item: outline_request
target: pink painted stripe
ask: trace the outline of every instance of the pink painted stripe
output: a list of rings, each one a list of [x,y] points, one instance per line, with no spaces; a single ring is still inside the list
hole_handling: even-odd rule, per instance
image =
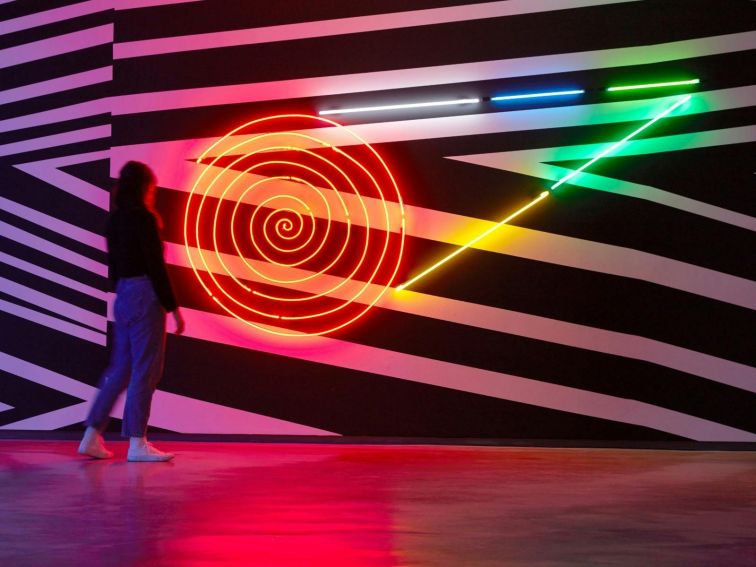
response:
[[[16,165],[43,164],[47,166],[57,168],[108,159],[110,158],[110,149],[106,150],[103,150],[78,154],[73,154],[42,160],[31,162],[27,164],[14,164]]]
[[[112,7],[113,0],[89,0],[62,7],[35,13],[0,22],[0,35],[16,32],[75,18],[109,9]]]
[[[629,278],[653,283],[751,309],[756,309],[756,282],[721,272],[638,250],[524,228],[507,224],[494,234],[476,243],[473,247],[477,249]],[[440,215],[436,212],[424,215],[407,207],[407,233],[420,238],[443,241],[461,246],[467,243],[471,235],[481,234],[497,223],[448,214]]]
[[[101,188],[64,171],[59,168],[77,164],[106,159],[110,158],[110,150],[59,157],[14,165],[18,169],[52,185],[59,189],[102,209],[109,210],[110,196],[109,190]]]
[[[660,108],[678,101],[680,96],[664,96],[650,101],[646,99],[633,101],[613,102],[504,112],[391,121],[350,125],[350,129],[368,142],[374,144],[533,130],[647,120],[658,114]],[[180,156],[184,159],[197,159],[217,138],[208,137],[114,147],[111,172],[117,172],[119,167],[134,153],[146,159],[153,151],[168,157]],[[756,94],[756,85],[697,93],[695,103],[685,107],[684,114],[689,115],[751,106]],[[308,134],[340,147],[357,144],[356,138],[338,128],[327,127],[304,130],[300,133]],[[208,157],[215,157],[246,138],[242,135],[234,135],[215,147]],[[315,147],[319,144],[302,142],[301,148]],[[115,104],[113,112],[117,114],[124,110]]]
[[[118,43],[114,44],[114,59],[119,59],[226,47],[341,35],[492,18],[558,10],[562,10],[637,0],[508,0],[449,7],[324,20],[218,32]]]
[[[182,309],[187,323],[185,336],[192,338],[303,360],[421,383],[583,415],[646,427],[699,441],[756,441],[756,434],[646,403],[515,376],[322,337],[283,338],[261,333],[234,319],[190,309]]]
[[[150,423],[155,426],[174,431],[189,433],[218,433],[300,435],[338,435],[328,431],[187,397],[157,390],[154,395]],[[94,398],[97,390],[93,387],[58,373],[0,351],[0,370],[4,371],[60,392],[85,400]],[[75,411],[83,413],[66,417],[74,421],[61,424],[57,414],[51,418],[57,423],[56,428],[76,423],[82,420],[86,412],[80,408]],[[51,423],[47,417],[52,414],[45,414],[35,421],[39,429],[45,429]],[[111,416],[121,417],[123,409],[123,400],[112,409]],[[24,429],[25,422],[16,422],[2,427],[6,429]]]
[[[202,0],[113,0],[113,6],[116,11],[134,9],[154,7],[168,5],[189,3],[201,1]]]
[[[26,272],[66,287],[83,294],[103,301],[107,301],[107,292],[102,291],[93,287],[80,282],[34,264],[2,252],[0,252],[0,262],[4,263]]]
[[[651,100],[647,99],[512,111],[392,121],[350,125],[349,129],[372,144],[498,133],[560,128],[589,125],[620,123],[647,120],[658,114],[660,109],[678,102],[681,97],[674,95]],[[747,86],[696,93],[696,98],[675,115],[692,115],[752,106],[756,93],[756,86]],[[356,138],[337,128],[321,128],[308,131],[334,145],[343,146],[357,144]],[[222,151],[220,144],[215,150]]]
[[[83,402],[31,417],[8,424],[0,426],[0,430],[48,431],[57,429],[82,422],[86,417],[89,403]]]
[[[477,154],[452,156],[446,158],[496,169],[520,173],[529,176],[556,181],[564,176],[570,170],[548,164],[555,161],[588,160],[607,147],[606,143]],[[743,214],[649,186],[583,172],[579,177],[570,181],[574,185],[650,201],[756,232],[756,218]],[[756,126],[745,126],[630,141],[615,153],[615,157],[623,156],[657,154],[660,147],[678,151],[745,143],[756,141]]]
[[[591,124],[646,120],[658,113],[658,108],[677,101],[679,96],[657,98],[652,105],[647,100],[632,101],[506,112],[372,123],[351,126],[350,129],[370,143],[384,143],[458,136],[466,136],[538,129],[571,127]],[[151,163],[156,162],[156,154],[171,163],[176,163],[178,155],[184,160],[195,159],[215,141],[212,137],[114,147],[112,151],[111,174],[115,175],[122,164],[129,159],[142,159]],[[749,86],[699,93],[696,97],[696,103],[685,109],[687,115],[749,106],[756,95],[756,87]],[[182,163],[172,168],[162,168],[158,176],[165,186],[179,187],[193,182],[191,176],[200,173],[190,164]],[[354,138],[335,128],[320,128],[302,131],[337,146],[354,145]],[[244,136],[231,136],[212,150],[212,157],[241,142]]]
[[[111,108],[111,102],[109,98],[102,98],[30,114],[15,117],[3,120],[0,120],[0,132],[6,132],[72,120],[84,117],[88,117],[103,114],[110,114]]]
[[[107,24],[101,26],[79,31],[0,50],[0,68],[6,68],[25,63],[55,56],[113,42],[113,24]]]
[[[18,283],[0,276],[0,284],[4,293],[38,307],[99,331],[103,332],[107,331],[107,320],[105,315],[95,313]]]
[[[298,79],[122,95],[114,98],[114,114],[127,114],[194,107],[297,98],[319,97],[339,94],[378,91],[445,84],[459,83],[555,73],[563,73],[600,68],[648,64],[725,53],[751,50],[756,40],[756,31],[660,44],[652,46],[641,46],[460,64]]]
[[[96,261],[58,245],[18,228],[4,222],[0,221],[0,236],[7,238],[28,247],[46,254],[56,259],[64,261],[82,269],[92,272],[103,277],[107,277],[108,273],[107,265]]]
[[[108,138],[111,136],[111,126],[109,125],[96,126],[68,132],[46,136],[9,143],[4,145],[0,145],[0,157],[33,151],[47,148],[72,144],[95,139]]]
[[[756,368],[644,337],[591,327],[499,308],[403,290],[385,295],[377,305],[381,308],[499,332],[648,362],[677,370],[744,390],[756,392]],[[262,280],[238,258],[227,254],[221,254],[223,262],[236,277],[255,282]],[[341,280],[337,277],[324,275],[317,279],[290,286],[299,290],[314,293],[333,288]],[[170,264],[186,268],[191,268],[184,245],[167,242],[165,246],[166,261]],[[380,286],[373,285],[355,301],[365,304],[381,293]],[[211,251],[207,251],[203,255],[214,273],[226,273]],[[329,296],[341,299],[354,298],[354,288],[347,284]],[[312,273],[290,267],[285,275],[291,278],[304,278]],[[261,262],[247,260],[259,271],[264,272],[271,266]]]
[[[88,399],[96,392],[96,388],[22,359],[13,356],[4,352],[0,352],[0,370],[4,371],[62,393],[81,399]]]
[[[106,334],[62,320],[16,304],[5,301],[0,298],[0,310],[25,320],[48,327],[52,329],[102,346],[106,345],[107,338]]]
[[[150,416],[150,425],[182,433],[284,435],[338,436],[338,433],[280,419],[224,406],[163,391],[157,391],[153,397]],[[112,409],[115,417],[122,415],[122,401]]]
[[[106,250],[105,240],[102,236],[31,208],[2,197],[0,197],[0,209],[7,212],[48,229],[77,242],[81,243],[102,251]]]
[[[5,90],[0,92],[0,104],[5,104],[75,89],[112,80],[112,67],[109,66],[69,75],[32,84]]]

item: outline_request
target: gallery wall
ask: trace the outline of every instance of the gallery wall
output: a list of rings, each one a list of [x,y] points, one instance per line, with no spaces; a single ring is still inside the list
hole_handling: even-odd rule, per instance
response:
[[[187,325],[184,336],[169,335],[165,375],[155,395],[151,423],[158,429],[191,433],[536,439],[756,441],[756,237],[754,183],[756,72],[756,5],[744,1],[522,0],[468,4],[457,1],[272,2],[144,0],[57,2],[28,0],[0,4],[0,429],[23,430],[79,429],[106,363],[113,330],[103,231],[115,177],[126,160],[142,160],[156,170],[165,255]],[[296,242],[298,221],[324,244],[294,267],[280,265],[255,243]],[[278,205],[276,199],[333,201],[345,189],[344,210]],[[663,117],[552,191],[551,187],[662,113]],[[462,100],[467,102],[318,115],[323,111]],[[399,286],[472,241],[460,254],[402,290]],[[679,82],[685,84],[615,91],[610,86]],[[579,93],[490,100],[565,90]],[[496,224],[530,203],[531,207],[500,227]],[[111,428],[119,427],[117,406]]]

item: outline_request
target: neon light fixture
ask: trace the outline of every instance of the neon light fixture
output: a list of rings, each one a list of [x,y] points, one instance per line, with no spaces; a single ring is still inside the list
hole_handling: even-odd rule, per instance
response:
[[[553,190],[574,177],[592,164],[614,151],[635,136],[672,112],[690,99],[691,94],[683,97],[675,103],[655,116],[643,125],[593,158],[578,169],[569,173],[552,185],[549,191],[543,191],[539,196],[498,223],[491,227],[414,277],[396,287],[398,291],[403,290],[443,265],[476,243],[497,230],[524,212],[545,199]]]
[[[674,104],[626,136],[622,139],[601,152],[583,165],[562,178],[549,188],[553,190],[574,177],[599,160],[617,149],[632,138],[672,112],[691,98],[691,95],[686,95],[679,100]]]
[[[215,141],[196,161],[204,167],[192,187],[185,211],[184,238],[189,264],[202,287],[219,308],[255,329],[282,336],[310,336],[326,334],[353,323],[373,307],[393,284],[403,252],[405,229],[403,201],[390,170],[378,152],[354,132],[330,120],[309,115],[287,114],[252,120]],[[323,138],[338,130],[354,139],[342,149]],[[304,132],[321,131],[320,138]]]
[[[481,102],[481,98],[465,98],[459,99],[388,105],[323,110],[318,112],[320,116],[326,115],[354,113],[417,108],[474,104]],[[584,89],[564,89],[566,90],[549,91],[495,96],[483,99],[493,102],[498,102],[578,95],[586,93]],[[607,92],[611,92],[693,85],[701,83],[699,78],[687,80],[630,85],[613,86],[605,89]]]
[[[701,79],[690,79],[692,80],[687,80],[668,82],[655,83],[631,85],[617,86],[610,87],[606,89],[608,92],[612,92],[643,89],[658,88],[699,84]]]
[[[511,95],[506,95],[493,97],[489,100],[496,102],[503,101],[548,97],[563,96],[582,94],[586,91],[582,89],[577,89],[573,90],[553,91]]]
[[[428,107],[475,104],[480,102],[480,98],[467,98],[465,99],[460,99],[414,103],[379,106],[362,107],[339,109],[335,109],[320,111],[318,114],[322,116],[327,115],[366,112],[417,108]]]
[[[450,254],[434,264],[416,276],[401,285],[397,286],[396,290],[402,290],[449,261],[482,239],[495,231],[515,218],[519,215],[547,197],[551,193],[544,191],[535,199],[510,215],[492,227],[488,229],[459,248]]]

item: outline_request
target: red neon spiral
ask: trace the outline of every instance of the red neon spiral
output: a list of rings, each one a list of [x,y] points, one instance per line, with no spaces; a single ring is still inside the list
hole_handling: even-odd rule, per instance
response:
[[[363,316],[391,286],[400,264],[404,246],[405,226],[403,202],[393,175],[377,151],[352,131],[331,120],[311,115],[287,114],[253,120],[229,132],[210,146],[196,162],[204,166],[190,193],[185,212],[184,237],[189,262],[200,284],[223,311],[262,331],[285,336],[321,335],[341,329]]]

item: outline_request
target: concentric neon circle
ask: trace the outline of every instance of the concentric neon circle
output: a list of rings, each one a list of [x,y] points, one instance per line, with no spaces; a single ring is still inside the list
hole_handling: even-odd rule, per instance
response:
[[[401,261],[404,246],[405,222],[403,202],[396,181],[380,154],[352,130],[322,117],[288,113],[249,121],[214,142],[196,161],[203,167],[191,190],[185,212],[184,237],[189,263],[199,283],[220,309],[260,331],[285,336],[324,335],[350,325],[368,312],[392,285]]]

